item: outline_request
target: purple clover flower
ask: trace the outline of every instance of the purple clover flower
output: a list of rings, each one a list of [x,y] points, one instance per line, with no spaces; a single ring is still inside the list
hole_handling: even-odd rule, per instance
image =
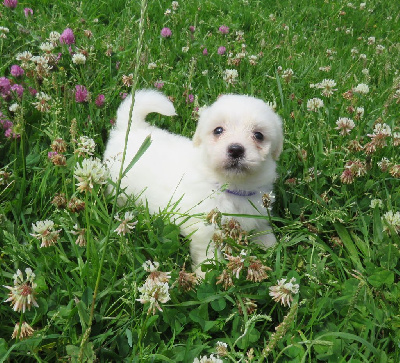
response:
[[[24,75],[24,71],[20,66],[16,65],[12,65],[10,71],[11,75],[15,77],[20,77]]]
[[[226,50],[227,49],[223,46],[220,46],[217,51],[218,54],[221,55],[225,54]]]
[[[80,85],[76,85],[75,88],[75,99],[77,103],[81,103],[89,101],[88,100],[88,91],[85,86]]]
[[[49,152],[48,153],[48,159],[50,159],[54,156],[58,154],[56,151],[51,151]]]
[[[162,89],[164,85],[164,82],[160,81],[156,81],[154,84],[154,86],[158,89]]]
[[[12,84],[11,91],[12,91],[16,93],[19,98],[22,98],[23,93],[24,89],[23,86],[22,86],[18,84],[14,84],[13,86]]]
[[[3,3],[4,6],[11,9],[15,9],[17,7],[18,3],[18,1],[16,0],[4,0]]]
[[[7,98],[9,96],[11,89],[11,84],[9,79],[5,77],[0,77],[0,94],[3,98]]]
[[[219,32],[222,34],[228,34],[229,32],[229,27],[228,27],[224,25],[223,25],[219,27]]]
[[[201,53],[204,55],[208,55],[208,51],[207,48],[204,48],[203,52]]]
[[[60,43],[63,44],[71,44],[75,43],[75,39],[74,34],[71,28],[66,28],[63,32],[60,37]]]
[[[161,36],[165,38],[173,36],[172,35],[172,31],[169,29],[171,28],[165,27],[161,30]]]
[[[96,99],[95,102],[96,106],[99,108],[103,107],[105,102],[105,96],[103,94],[99,94]]]
[[[38,92],[35,88],[29,87],[28,89],[30,94],[34,97],[35,97]]]
[[[33,15],[33,10],[30,8],[24,8],[24,14],[27,19],[30,15]]]
[[[193,94],[189,94],[186,99],[186,103],[192,103],[194,102],[194,98],[195,98]]]

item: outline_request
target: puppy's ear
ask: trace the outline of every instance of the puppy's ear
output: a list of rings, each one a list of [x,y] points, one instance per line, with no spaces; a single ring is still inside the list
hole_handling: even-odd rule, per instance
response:
[[[201,139],[200,135],[199,128],[197,128],[195,134],[194,134],[192,139],[193,145],[197,147],[198,146],[201,144]]]
[[[204,126],[206,122],[207,118],[208,108],[204,108],[200,113],[200,116],[198,122],[197,127],[192,139],[193,145],[197,147],[198,146],[202,143],[202,139],[201,135],[205,126]]]
[[[283,149],[283,129],[282,122],[281,118],[277,115],[275,115],[276,119],[275,125],[276,123],[275,131],[274,140],[271,153],[274,160],[278,160],[281,153]]]

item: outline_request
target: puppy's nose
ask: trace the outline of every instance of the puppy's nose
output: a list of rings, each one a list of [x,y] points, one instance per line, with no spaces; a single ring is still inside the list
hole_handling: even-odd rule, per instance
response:
[[[232,144],[228,146],[228,155],[232,158],[237,159],[243,157],[245,150],[245,148],[240,144]]]

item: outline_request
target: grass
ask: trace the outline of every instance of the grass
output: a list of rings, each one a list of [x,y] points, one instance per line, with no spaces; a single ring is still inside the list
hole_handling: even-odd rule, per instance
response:
[[[170,2],[150,1],[145,14],[142,52],[136,61],[140,22],[140,4],[134,1],[92,2],[55,2],[22,0],[14,10],[2,5],[0,30],[0,76],[24,87],[22,98],[7,89],[7,80],[1,79],[0,117],[4,129],[0,136],[0,234],[1,262],[0,285],[11,287],[18,268],[26,276],[26,268],[33,269],[36,305],[25,311],[14,311],[7,300],[10,289],[0,288],[0,361],[68,361],[191,362],[205,356],[216,361],[217,342],[227,343],[227,355],[219,357],[224,361],[281,362],[396,362],[400,361],[399,270],[400,225],[399,138],[400,127],[399,20],[397,3],[371,0],[365,4],[342,1],[263,2],[259,1],[181,1],[175,11]],[[131,212],[137,225],[124,236],[114,232],[120,222],[113,217],[114,199],[105,194],[105,185],[100,183],[90,191],[80,192],[74,175],[76,166],[91,155],[76,152],[81,135],[96,141],[94,156],[100,159],[122,95],[132,89],[125,77],[138,68],[137,88],[154,88],[155,82],[163,82],[162,92],[173,98],[178,115],[172,119],[154,115],[148,119],[165,129],[191,137],[196,127],[197,108],[213,102],[221,93],[250,94],[276,104],[276,111],[285,121],[285,143],[279,166],[272,220],[279,244],[266,252],[227,237],[236,257],[243,249],[270,268],[267,278],[257,282],[246,279],[251,257],[245,257],[244,267],[231,286],[216,283],[223,272],[229,270],[228,260],[218,260],[201,282],[188,292],[178,284],[184,266],[190,270],[189,240],[181,238],[171,209],[151,216],[146,208],[133,202],[115,211],[123,220],[125,212]],[[147,260],[160,262],[159,271],[170,272],[168,301],[159,304],[162,310],[148,313],[149,305],[138,301],[149,274],[141,265]],[[75,41],[71,46],[57,42],[50,54],[61,55],[48,72],[38,71],[30,60],[25,66],[15,56],[26,50],[36,56],[44,53],[39,46],[48,40],[51,31],[63,32],[67,27],[73,30]],[[290,307],[274,301],[268,293],[283,277],[300,285]],[[43,248],[32,226],[44,220],[53,220],[56,243]],[[55,206],[54,196],[63,192],[68,204],[74,196],[86,204],[82,210]],[[50,96],[48,112],[39,112],[29,86]],[[26,322],[35,330],[27,339],[11,338],[16,324]],[[55,139],[63,138],[66,149],[60,159],[48,159]],[[350,133],[342,135],[336,123],[342,116],[355,121]],[[329,78],[336,82],[331,96],[323,95],[316,85]],[[76,85],[84,85],[90,94],[85,102],[76,102]],[[222,79],[226,69],[236,69],[239,75],[233,85]],[[307,109],[309,99],[320,98],[324,105],[314,112]],[[74,64],[70,52],[86,54],[85,64]],[[11,66],[18,64],[26,71],[20,78],[11,75]],[[166,39],[159,35],[162,28],[171,28],[172,36]],[[368,93],[357,93],[358,84],[368,84]],[[106,99],[100,108],[94,101],[101,93]],[[34,13],[25,18],[23,8],[32,7]],[[228,34],[218,32],[221,25],[229,26]],[[377,130],[383,124],[390,126],[390,132]],[[217,53],[219,46],[227,48],[224,56]],[[76,245],[79,234],[87,246]]]

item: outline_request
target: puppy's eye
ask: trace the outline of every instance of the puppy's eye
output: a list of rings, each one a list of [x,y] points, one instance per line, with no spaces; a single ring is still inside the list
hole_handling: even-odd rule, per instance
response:
[[[254,132],[253,136],[254,136],[255,139],[259,141],[263,141],[264,139],[264,135],[260,132]]]
[[[222,134],[224,130],[222,127],[218,127],[214,129],[213,132],[214,135],[218,135],[217,136]]]

